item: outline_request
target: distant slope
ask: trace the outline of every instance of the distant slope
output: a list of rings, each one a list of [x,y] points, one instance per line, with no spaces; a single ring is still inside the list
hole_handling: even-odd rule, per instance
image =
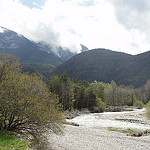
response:
[[[144,53],[140,55],[135,56],[127,54],[104,49],[94,49],[96,50],[86,51],[88,52],[83,52],[73,57],[56,68],[54,72],[52,72],[59,75],[65,72],[70,76],[70,77],[75,79],[76,80],[87,80],[91,82],[95,80],[105,82],[105,83],[110,82],[113,80],[119,85],[123,84],[124,85],[132,85],[136,87],[138,87],[142,85],[149,79],[150,79],[150,52]]]
[[[55,67],[49,64],[45,64],[31,63],[25,63],[23,64],[22,65],[22,72],[29,72],[29,74],[36,73],[36,74],[40,74],[41,75],[42,74],[44,78],[44,79],[48,79],[51,73],[55,68]]]
[[[130,66],[131,67],[127,68],[127,70],[130,74],[131,71],[131,76],[133,80],[132,82],[134,82],[134,85],[138,87],[146,83],[147,80],[150,79],[150,51],[136,55],[134,60]]]
[[[74,52],[75,53],[71,52],[68,48],[58,47],[54,49],[56,50],[52,50],[52,47],[51,47],[45,43],[44,42],[40,42],[38,43],[37,44],[40,49],[41,50],[49,53],[53,53],[54,55],[58,57],[64,61],[68,60],[70,58],[75,55],[77,54]]]
[[[62,60],[53,53],[48,53],[40,50],[40,49],[37,44],[29,40],[23,36],[15,32],[2,27],[0,27],[0,52],[2,52],[15,55],[18,59],[19,58],[21,63],[35,63],[46,64],[50,64],[56,66],[63,62],[62,61]]]

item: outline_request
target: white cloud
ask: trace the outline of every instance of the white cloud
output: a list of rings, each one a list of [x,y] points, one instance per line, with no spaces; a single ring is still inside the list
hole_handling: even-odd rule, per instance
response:
[[[83,44],[89,48],[108,48],[114,50],[123,51],[129,53],[135,54],[141,52],[149,50],[150,45],[148,33],[150,33],[149,23],[148,21],[150,18],[150,13],[148,5],[146,4],[143,10],[139,3],[134,0],[132,2],[128,0],[114,0],[112,4],[112,0],[47,0],[44,5],[40,9],[36,8],[30,8],[24,5],[18,0],[0,0],[0,25],[13,30],[17,32],[22,34],[28,38],[35,41],[44,41],[54,47],[59,45],[68,47],[75,51],[80,49],[80,44]],[[143,0],[150,4],[150,2]],[[136,3],[131,3],[134,1]]]

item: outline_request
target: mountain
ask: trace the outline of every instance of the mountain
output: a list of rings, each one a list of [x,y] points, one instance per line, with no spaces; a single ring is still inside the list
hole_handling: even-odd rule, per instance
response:
[[[64,48],[60,46],[61,47],[56,47],[54,51],[53,48],[45,43],[44,42],[40,42],[38,43],[37,44],[41,51],[45,51],[46,52],[56,54],[54,55],[60,58],[64,61],[68,60],[70,58],[75,55],[77,54],[72,52],[67,48]]]
[[[80,43],[81,48],[81,52],[84,52],[89,50],[87,47],[81,44]]]
[[[41,42],[37,43],[37,44],[40,49],[41,50],[47,52],[51,52],[55,54],[55,55],[59,57],[63,60],[65,61],[76,55],[78,54],[75,52],[71,52],[68,48],[59,46],[60,47],[55,48],[55,50],[52,50],[52,47],[51,47],[45,43],[44,42]],[[89,50],[87,47],[81,44],[80,43],[81,48],[81,52],[84,52]]]
[[[15,32],[2,27],[0,27],[0,50],[1,52],[15,55],[18,59],[19,58],[21,63],[35,63],[46,64],[50,64],[54,66],[56,66],[63,62],[62,60],[53,53],[52,52],[48,53],[44,51],[41,51],[39,46],[36,43],[29,40],[22,35]]]
[[[65,48],[59,47],[56,54],[58,56],[65,61],[76,55],[78,53],[73,52],[75,53],[71,52],[68,48]]]
[[[105,49],[95,49],[89,51],[83,52],[75,56],[74,56],[67,61],[58,66],[53,73],[59,75],[65,72],[72,78],[76,80],[86,80],[90,82],[93,82],[94,80],[101,81],[107,83],[112,81],[110,80],[114,80],[118,85],[132,85],[136,87],[138,87],[146,83],[147,80],[150,79],[150,52],[142,53],[144,54],[135,55],[135,56],[119,52],[117,52]]]

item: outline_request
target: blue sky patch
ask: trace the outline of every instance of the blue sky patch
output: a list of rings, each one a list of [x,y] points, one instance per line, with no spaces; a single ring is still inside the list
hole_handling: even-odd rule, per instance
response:
[[[30,8],[39,8],[43,6],[44,6],[46,0],[20,0],[21,3],[26,6]]]
[[[82,6],[89,7],[90,6],[94,6],[95,5],[93,0],[86,0],[88,1],[84,1],[79,4]]]

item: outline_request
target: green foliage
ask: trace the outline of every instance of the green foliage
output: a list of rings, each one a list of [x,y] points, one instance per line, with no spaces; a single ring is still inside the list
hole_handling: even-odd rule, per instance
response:
[[[56,75],[51,76],[51,79],[47,82],[47,86],[48,86],[50,92],[57,94],[59,98],[59,102],[63,105],[63,109],[66,110],[76,109],[80,110],[83,108],[87,108],[92,112],[102,112],[104,111],[106,106],[122,106],[126,105],[131,106],[135,105],[139,108],[143,108],[142,102],[137,100],[135,91],[132,86],[127,87],[125,86],[117,86],[117,84],[113,81],[112,80],[110,84],[106,84],[102,82],[93,81],[95,82],[91,83],[80,82],[75,82],[70,79],[66,73],[65,73],[60,76],[60,77]]]
[[[11,56],[0,54],[0,68],[2,68],[0,72],[1,76],[0,83],[0,112],[1,116],[0,117],[0,130],[17,132],[30,133],[36,142],[36,146],[42,146],[42,138],[45,143],[43,135],[48,129],[58,134],[61,130],[63,120],[62,116],[60,112],[60,105],[58,104],[58,100],[56,96],[48,91],[46,84],[38,77],[35,74],[31,75],[21,73],[19,67],[19,63]]]
[[[124,53],[116,52],[110,50],[102,49],[96,49],[81,53],[73,57],[67,61],[63,63],[54,70],[55,74],[60,75],[64,72],[66,72],[69,76],[75,80],[87,80],[88,82],[92,82],[95,80],[100,81],[106,83],[110,83],[112,79],[113,80],[118,84],[116,85],[128,85],[126,86],[132,85],[135,87],[139,87],[145,84],[148,79],[150,79],[150,52],[145,53],[135,56],[129,55]]]
[[[81,110],[83,108],[85,108],[86,97],[85,99],[86,95],[86,90],[87,88],[84,83],[79,82],[79,83],[74,84],[74,96],[76,100],[74,103],[74,108],[77,109]]]
[[[105,103],[100,99],[102,98],[97,98],[97,103],[95,107],[94,108],[94,112],[96,113],[100,113],[105,111],[105,107],[106,107]]]
[[[117,131],[121,128],[111,127],[106,128],[109,130],[107,131]]]
[[[148,135],[150,132],[149,130],[143,130],[135,129],[127,128],[129,129],[124,129],[113,127],[108,127],[108,129],[107,127],[108,131],[114,131],[118,132],[125,133],[129,136],[129,135],[132,136],[139,137],[144,135]]]
[[[51,76],[50,80],[48,81],[47,82],[47,87],[48,87],[50,92],[57,94],[58,98],[59,96],[59,101],[62,105],[63,106],[63,110],[68,110],[66,109],[70,110],[73,109],[74,101],[75,103],[73,87],[74,86],[73,83],[66,73],[65,73],[60,76],[62,77],[59,77],[55,75]]]
[[[142,102],[138,100],[136,100],[133,105],[137,107],[138,109],[142,109],[144,106]]]
[[[150,101],[149,101],[146,106],[146,115],[149,119],[150,117]]]
[[[137,101],[134,89],[132,88],[134,87],[128,86],[130,87],[122,86],[117,86],[115,82],[113,80],[110,84],[106,84],[105,88],[104,89],[104,97],[106,105],[111,106],[125,106],[123,105],[133,106],[136,101]]]
[[[28,143],[25,141],[17,138],[13,135],[11,135],[4,133],[0,133],[0,150],[15,150],[13,149],[18,150],[24,150],[28,149]]]
[[[97,104],[97,96],[94,90],[95,89],[88,88],[86,91],[85,99],[86,99],[85,103],[86,109],[87,107],[90,111],[94,112],[94,108]]]
[[[148,103],[149,100],[150,102],[150,80],[148,80],[145,85],[141,87],[138,89],[136,89],[136,94],[139,100],[143,102],[144,104]]]
[[[89,87],[93,88],[96,93],[98,97],[102,99],[103,102],[104,100],[104,91],[106,84],[102,83],[104,82],[99,82],[95,81],[89,85],[91,86]]]
[[[45,64],[33,63],[23,63],[22,66],[22,71],[23,73],[28,72],[29,72],[30,75],[34,73],[43,75],[44,79],[46,80],[49,76],[49,75],[55,68],[55,66],[49,64]]]

